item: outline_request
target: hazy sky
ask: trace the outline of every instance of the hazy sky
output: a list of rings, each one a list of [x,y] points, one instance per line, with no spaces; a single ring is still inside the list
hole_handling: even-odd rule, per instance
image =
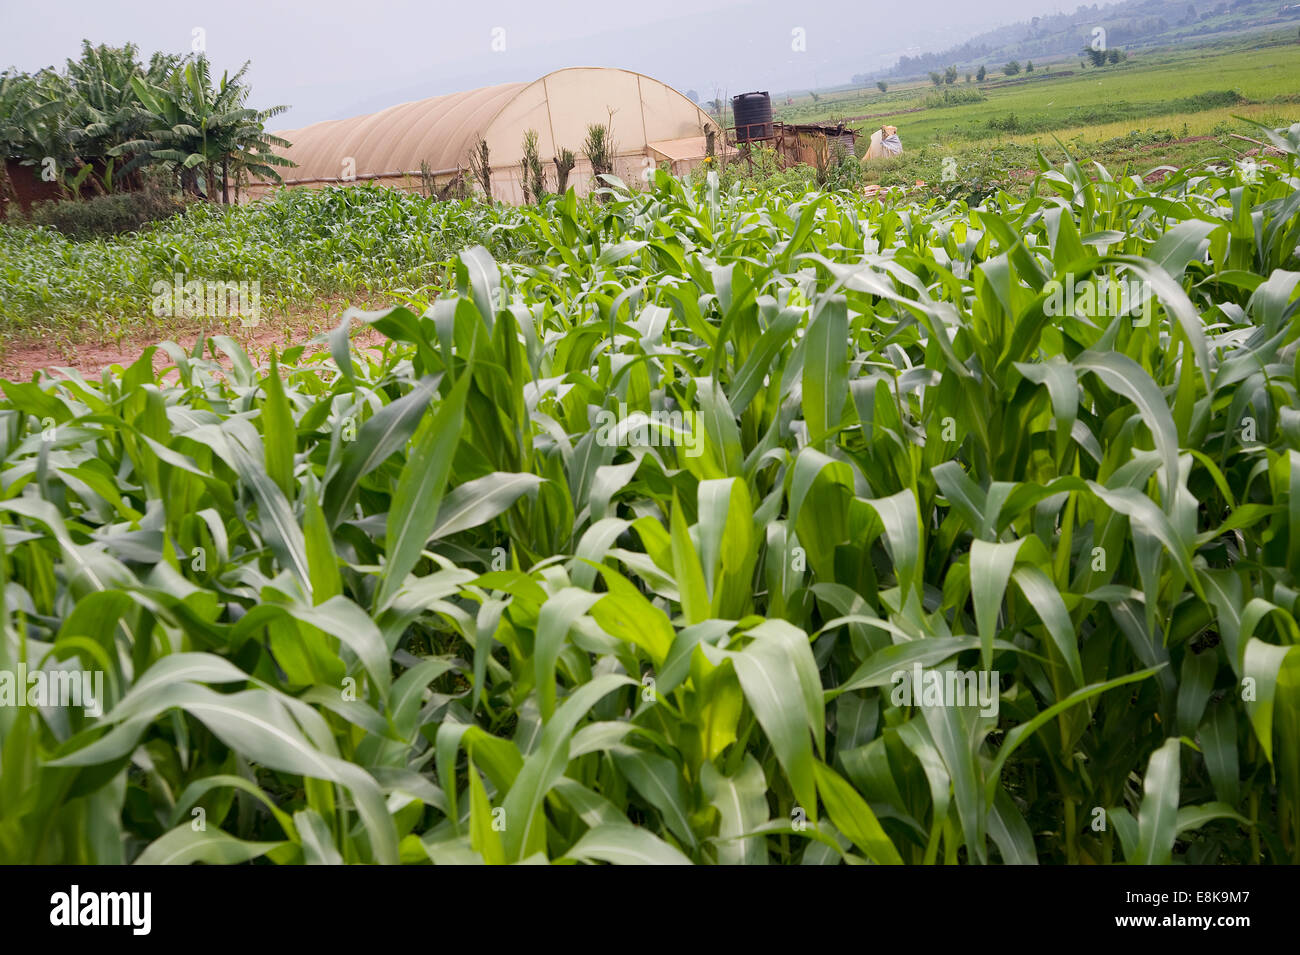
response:
[[[705,98],[759,89],[775,92],[846,83],[852,75],[891,65],[901,53],[941,49],[989,27],[1079,5],[1051,0],[917,0],[907,4],[876,0],[757,0],[748,3],[735,0],[489,0],[449,3],[444,0],[316,0],[310,4],[271,0],[228,0],[222,4],[194,5],[158,0],[62,0],[56,5],[0,0],[0,66],[32,71],[77,54],[82,38],[117,45],[133,41],[146,57],[153,50],[191,51],[199,29],[209,57],[219,69],[232,69],[251,59],[252,106],[291,105],[271,126],[282,129],[369,112],[400,102],[494,83],[535,79],[551,70],[569,66],[618,66],[638,71]]]

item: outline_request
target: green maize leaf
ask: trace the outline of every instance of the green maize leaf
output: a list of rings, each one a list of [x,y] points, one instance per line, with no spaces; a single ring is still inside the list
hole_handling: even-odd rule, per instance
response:
[[[481,855],[487,864],[505,864],[505,853],[500,833],[494,824],[493,811],[482,782],[471,758],[469,765],[470,813],[470,838],[473,849]]]
[[[1289,660],[1297,656],[1295,646],[1277,646],[1253,637],[1246,642],[1243,665],[1243,696],[1252,726],[1266,759],[1272,764],[1273,758],[1273,717],[1277,684],[1280,673]]]
[[[566,852],[565,857],[580,862],[604,862],[617,865],[690,865],[692,861],[678,850],[641,828],[624,823],[598,826],[588,831]]]
[[[437,524],[439,507],[451,468],[455,449],[460,440],[465,398],[470,381],[466,373],[456,383],[434,413],[428,413],[415,432],[412,448],[394,494],[387,519],[386,536],[388,558],[376,597],[377,609],[386,606],[407,575],[416,564],[425,545]]]
[[[903,861],[869,806],[847,782],[830,768],[819,762],[815,766],[817,789],[826,807],[827,814],[838,830],[842,832],[874,863],[887,865],[902,865]]]
[[[768,853],[762,840],[745,837],[767,822],[768,812],[765,796],[766,784],[761,765],[748,753],[741,770],[730,777],[723,776],[710,762],[702,766],[701,787],[705,796],[719,813],[720,821],[717,839],[717,854],[719,864],[768,864]]]
[[[364,423],[357,432],[355,439],[347,444],[337,471],[325,486],[322,504],[328,523],[333,527],[348,516],[346,511],[356,494],[362,479],[403,446],[423,419],[440,380],[439,375],[421,380],[408,394],[387,405]]]
[[[1177,832],[1179,793],[1178,785],[1181,741],[1177,738],[1170,738],[1151,755],[1144,781],[1143,796],[1137,819],[1138,843],[1132,861],[1138,864],[1169,864]]]
[[[232,864],[243,863],[262,856],[284,844],[280,842],[251,842],[238,839],[214,828],[195,832],[187,822],[153,841],[137,858],[134,864],[143,865]]]
[[[633,682],[626,677],[613,674],[605,674],[580,687],[564,701],[546,723],[538,746],[524,761],[503,803],[507,821],[505,847],[507,861],[518,861],[536,848],[545,844],[545,823],[540,820],[543,799],[563,774],[571,735],[578,722],[597,701],[619,687]]]
[[[305,861],[309,864],[322,865],[343,865],[342,857],[333,844],[333,838],[324,819],[314,809],[299,810],[294,816],[294,822],[299,835]]]
[[[266,382],[266,399],[262,409],[266,472],[288,499],[293,501],[295,494],[295,485],[293,472],[296,447],[296,428],[274,353]]]

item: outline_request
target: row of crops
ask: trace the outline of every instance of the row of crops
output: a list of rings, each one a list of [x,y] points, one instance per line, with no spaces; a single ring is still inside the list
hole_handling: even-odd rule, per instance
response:
[[[532,244],[516,230],[521,218],[512,207],[433,201],[397,190],[361,185],[346,189],[279,191],[273,201],[224,208],[196,202],[184,213],[137,232],[106,239],[74,241],[49,228],[37,229],[0,223],[0,331],[39,334],[46,329],[86,331],[87,326],[134,332],[154,322],[155,282],[172,283],[176,278],[260,282],[260,302],[267,315],[327,295],[420,295],[441,281],[444,261],[461,248],[480,243],[503,258],[520,258]]]
[[[291,347],[260,368],[227,337],[189,353],[169,342],[117,374],[4,383],[0,419],[3,616],[0,668],[102,673],[102,706],[0,706],[0,860],[8,862],[216,862],[1113,863],[1300,862],[1300,630],[1300,349],[1297,345],[1300,213],[1294,126],[1276,166],[1190,170],[1154,184],[1066,164],[1044,169],[1027,201],[902,205],[851,195],[691,187],[662,174],[644,193],[611,186],[596,203],[556,197],[512,227],[527,264],[468,247],[430,308],[350,314],[322,348]],[[981,699],[957,706],[928,691],[968,680]],[[349,347],[359,324],[382,333],[381,349]]]

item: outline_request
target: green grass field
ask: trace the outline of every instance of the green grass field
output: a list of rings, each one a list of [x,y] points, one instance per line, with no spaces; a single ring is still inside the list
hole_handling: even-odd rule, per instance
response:
[[[354,302],[389,293],[403,301],[417,299],[446,276],[445,261],[466,244],[485,243],[495,252],[517,251],[511,228],[489,229],[520,221],[514,207],[451,202],[433,203],[401,191],[370,186],[343,190],[286,190],[273,201],[227,207],[196,203],[184,213],[134,233],[76,242],[50,229],[34,229],[0,223],[0,352],[13,341],[70,344],[77,340],[110,340],[137,333],[180,334],[187,320],[157,314],[155,285],[181,273],[194,277],[218,277],[259,282],[259,308],[267,323],[283,322],[293,307],[337,295]],[[476,215],[464,214],[473,205]]]
[[[1300,93],[1294,80],[1300,75],[1300,43],[1290,30],[1234,38],[1203,46],[1136,52],[1119,65],[1082,69],[1077,58],[1038,63],[1034,73],[1008,78],[991,64],[986,83],[968,85],[983,92],[984,102],[928,108],[925,101],[939,93],[929,81],[902,83],[883,94],[873,89],[823,96],[816,103],[809,96],[776,106],[776,119],[791,122],[872,116],[856,123],[867,133],[882,124],[897,125],[905,150],[934,145],[960,150],[973,144],[1051,142],[1052,132],[1061,138],[1100,143],[1137,131],[1168,130],[1173,138],[1248,130],[1231,117],[1241,114],[1280,126],[1300,119]],[[957,84],[946,89],[965,90],[964,71]],[[1202,156],[1212,154],[1203,146],[1195,152]]]

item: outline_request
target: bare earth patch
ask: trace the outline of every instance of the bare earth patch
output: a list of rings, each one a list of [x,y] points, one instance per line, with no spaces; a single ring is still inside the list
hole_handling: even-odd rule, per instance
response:
[[[387,300],[373,299],[368,301],[316,303],[292,310],[287,314],[262,319],[256,326],[244,327],[236,317],[229,320],[197,320],[166,329],[149,331],[117,340],[90,340],[68,343],[39,338],[11,340],[0,357],[0,377],[12,381],[30,381],[36,373],[62,368],[74,369],[86,378],[97,379],[106,368],[132,365],[148,346],[171,339],[191,353],[199,341],[214,336],[225,335],[238,342],[255,364],[267,362],[273,349],[281,351],[288,347],[305,343],[337,327],[348,307],[376,310],[395,304]],[[384,337],[370,328],[353,323],[352,335],[354,345],[359,348],[378,348]],[[158,350],[153,356],[154,369],[161,369],[172,363],[166,351]],[[218,352],[214,357],[224,362],[226,358]]]

